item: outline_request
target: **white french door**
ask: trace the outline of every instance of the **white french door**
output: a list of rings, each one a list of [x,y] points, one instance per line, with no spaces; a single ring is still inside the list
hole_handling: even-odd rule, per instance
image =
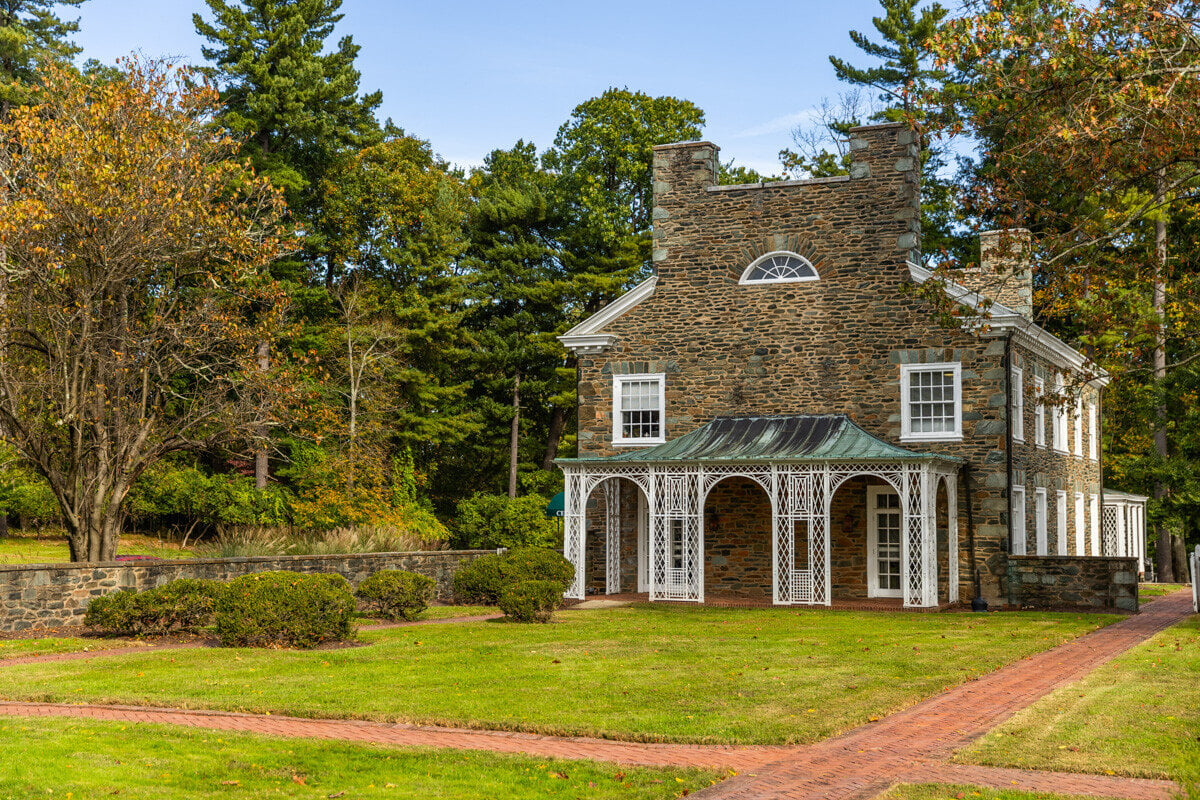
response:
[[[901,556],[902,518],[899,496],[892,488],[883,486],[868,486],[867,491],[868,576],[868,597],[902,597],[902,567]]]

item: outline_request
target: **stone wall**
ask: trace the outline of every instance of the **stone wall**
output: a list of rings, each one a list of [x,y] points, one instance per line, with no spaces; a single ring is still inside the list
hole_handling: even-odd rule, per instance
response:
[[[451,600],[453,575],[461,565],[493,551],[433,551],[424,552],[299,556],[256,557],[167,561],[110,562],[86,564],[0,566],[0,632],[81,624],[87,604],[94,598],[124,589],[142,590],[155,587],[178,578],[197,578],[227,580],[249,573],[273,570],[287,570],[305,573],[339,573],[356,584],[374,572],[385,569],[404,569],[435,578],[437,600]]]
[[[704,586],[706,595],[770,600],[772,596],[772,527],[770,498],[758,484],[748,478],[730,477],[715,485],[708,495],[705,507],[704,550]]]
[[[1109,610],[1136,612],[1138,608],[1136,559],[1128,557],[1010,556],[1008,560],[1008,603],[1014,606],[1052,609],[1063,608],[1076,608],[1100,611]]]

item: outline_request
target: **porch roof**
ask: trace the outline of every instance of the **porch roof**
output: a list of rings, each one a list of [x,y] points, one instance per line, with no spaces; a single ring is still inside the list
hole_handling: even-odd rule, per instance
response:
[[[910,451],[875,437],[858,426],[845,415],[759,415],[717,417],[702,427],[668,442],[604,457],[558,459],[557,463],[565,465],[607,463],[756,462],[869,461],[874,462],[941,461],[959,465],[961,458],[934,453]]]

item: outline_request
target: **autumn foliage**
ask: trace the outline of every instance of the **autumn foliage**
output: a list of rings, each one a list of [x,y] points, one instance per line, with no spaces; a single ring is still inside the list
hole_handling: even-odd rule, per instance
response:
[[[15,108],[0,124],[0,425],[12,446],[46,478],[61,507],[74,560],[104,560],[114,556],[124,500],[133,482],[148,466],[169,452],[188,448],[259,425],[266,376],[252,370],[255,343],[269,337],[283,308],[275,285],[261,277],[264,267],[290,247],[278,224],[283,210],[278,193],[233,157],[238,144],[211,122],[218,98],[210,88],[190,86],[185,75],[160,65],[128,62],[118,80],[92,81],[65,67],[47,66],[28,106]]]

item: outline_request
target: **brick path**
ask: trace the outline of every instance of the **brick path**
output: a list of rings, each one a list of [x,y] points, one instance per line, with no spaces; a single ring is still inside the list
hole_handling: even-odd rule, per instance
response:
[[[0,716],[64,716],[116,721],[169,723],[202,728],[401,745],[434,746],[660,766],[701,766],[737,770],[740,774],[692,796],[706,800],[767,800],[771,798],[869,798],[896,782],[964,783],[984,786],[1150,800],[1168,800],[1178,789],[1172,782],[948,764],[945,760],[951,753],[1057,687],[1071,682],[1191,613],[1190,597],[1183,591],[1146,605],[1142,612],[1060,646],[1022,660],[883,719],[830,740],[804,747],[728,747],[630,743],[578,737],[553,737],[511,732],[479,731],[422,726],[133,707],[0,702]],[[77,655],[92,657],[115,653],[111,650]]]

